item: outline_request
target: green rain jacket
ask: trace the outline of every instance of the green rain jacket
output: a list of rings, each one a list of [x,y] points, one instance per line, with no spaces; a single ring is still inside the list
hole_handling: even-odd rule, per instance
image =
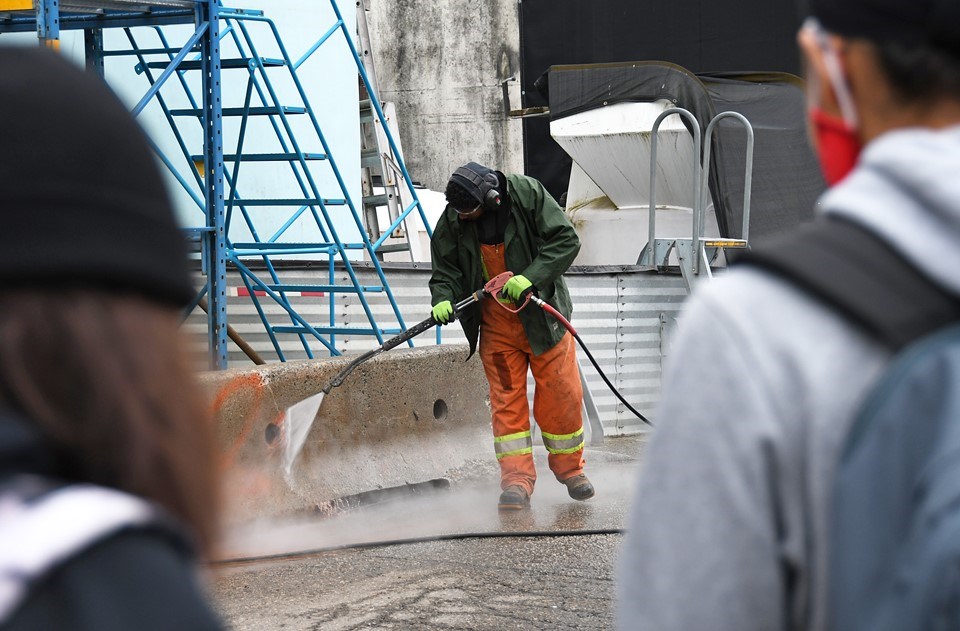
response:
[[[540,297],[569,319],[572,313],[570,296],[562,275],[570,266],[580,249],[579,237],[561,208],[539,181],[527,176],[512,174],[506,176],[508,193],[512,202],[504,239],[505,262],[508,270],[526,276],[537,289]],[[453,208],[448,207],[437,222],[431,242],[432,274],[429,284],[434,306],[446,299],[455,304],[485,284],[479,238],[475,222],[461,221]],[[518,313],[534,355],[543,354],[561,340],[567,330],[554,317],[532,304]],[[459,314],[458,318],[470,345],[470,356],[476,351],[481,319],[480,305],[472,305]]]

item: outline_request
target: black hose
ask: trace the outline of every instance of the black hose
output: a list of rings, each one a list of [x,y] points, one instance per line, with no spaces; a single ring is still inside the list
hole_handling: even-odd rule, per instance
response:
[[[336,551],[355,549],[367,549],[410,544],[471,539],[541,537],[556,537],[624,534],[624,529],[613,528],[609,529],[575,530],[507,531],[460,533],[446,534],[411,538],[346,544],[293,552],[244,557],[238,557],[211,561],[210,565],[214,566],[244,564],[258,562],[285,560],[313,556]]]
[[[571,330],[572,334],[588,357],[595,368],[608,387],[612,392],[629,410],[650,427],[654,427],[654,424],[630,404],[625,399],[610,381],[600,367],[598,363],[594,358],[585,344],[577,333]]]
[[[595,368],[611,391],[632,413],[649,426],[654,427],[653,423],[626,401],[622,395],[615,387],[607,377],[585,344],[569,321],[553,307],[535,295],[530,296],[536,304],[549,313],[561,323],[574,337],[588,357]]]

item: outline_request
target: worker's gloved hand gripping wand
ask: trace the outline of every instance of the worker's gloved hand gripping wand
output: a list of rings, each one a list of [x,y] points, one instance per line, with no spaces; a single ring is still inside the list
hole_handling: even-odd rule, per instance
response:
[[[444,325],[457,319],[459,312],[468,306],[488,296],[496,297],[502,294],[510,281],[516,278],[512,272],[507,271],[492,278],[481,288],[463,300],[454,305],[448,300],[441,301],[431,309],[431,318],[415,326],[414,329],[428,323]],[[530,285],[528,280],[526,285]]]
[[[527,302],[522,297],[529,295],[535,291],[532,282],[523,275],[514,275],[505,284],[503,289],[506,294],[518,304]]]

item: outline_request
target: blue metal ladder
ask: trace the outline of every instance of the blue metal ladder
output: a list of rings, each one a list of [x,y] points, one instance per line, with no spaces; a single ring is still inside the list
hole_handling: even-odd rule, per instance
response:
[[[60,16],[59,0],[41,0],[38,10],[0,18],[0,32],[36,30],[43,44],[56,47],[60,28],[84,29],[88,65],[102,73],[104,57],[135,56],[137,70],[151,86],[132,112],[137,115],[155,99],[166,118],[188,169],[181,169],[154,144],[159,157],[204,214],[204,225],[186,230],[189,238],[197,244],[207,282],[190,308],[208,298],[208,338],[212,368],[227,366],[226,270],[228,263],[238,271],[281,362],[286,359],[276,335],[297,335],[307,357],[313,358],[312,339],[337,356],[337,335],[374,336],[379,343],[406,327],[377,256],[384,241],[415,210],[429,233],[430,226],[385,120],[385,115],[335,0],[329,0],[336,19],[323,35],[298,61],[289,56],[276,25],[260,11],[223,8],[217,0],[154,0],[153,7],[127,0],[110,0],[111,9],[96,8],[97,0],[77,0],[70,5],[83,5]],[[411,201],[379,240],[371,241],[297,74],[298,67],[335,35],[344,37],[360,78],[371,97],[372,109],[383,125]],[[297,184],[291,193],[258,199],[241,196],[241,164],[248,168],[270,163],[288,165]],[[291,255],[317,257],[326,262],[326,282],[308,285],[284,283],[276,258]],[[291,304],[287,295],[293,292],[323,293],[329,300],[329,318],[321,325],[310,324]],[[348,326],[336,322],[335,303],[339,294],[356,294],[370,325]],[[244,152],[249,126],[265,119],[280,148],[272,152]],[[380,326],[366,297],[371,292],[383,293],[390,304],[397,326]],[[365,251],[380,283],[362,286],[349,256],[350,251]],[[224,107],[222,81],[235,76],[246,80],[243,103]],[[270,72],[285,73],[294,86],[298,102],[289,105],[280,101]],[[130,49],[103,50],[102,28],[123,27]],[[282,227],[268,236],[259,234],[257,217],[264,209],[285,218]],[[308,164],[325,164],[338,184],[334,193],[322,191]],[[236,117],[240,124],[234,152],[224,154],[223,117]],[[192,23],[197,28],[184,44],[171,45],[164,26]],[[345,241],[338,233],[334,216],[345,213],[357,228],[357,238]],[[312,223],[317,237],[306,242],[289,240],[292,226]],[[258,292],[280,306],[288,322],[271,323]],[[249,242],[233,242],[228,235],[235,219],[252,235]],[[186,130],[194,119],[200,125],[203,153],[190,152],[188,139],[196,139],[196,129]],[[177,97],[186,99],[189,107],[172,107],[168,104],[170,89],[178,85]],[[272,59],[259,54],[257,45],[266,42],[281,51]],[[142,28],[147,26],[160,44],[143,46]],[[306,116],[308,132],[295,132],[292,117]],[[198,97],[187,76],[197,71],[202,78]],[[335,269],[338,264],[347,272],[348,283],[336,283]],[[221,49],[230,46],[235,56],[222,56]],[[251,260],[262,264],[263,272],[252,270]]]
[[[239,57],[221,59],[222,70],[246,70],[246,95],[241,107],[223,107],[223,115],[242,117],[236,152],[223,155],[223,162],[234,166],[222,174],[230,191],[225,203],[225,225],[228,231],[237,212],[253,239],[243,243],[226,241],[226,258],[237,268],[281,362],[286,359],[276,335],[289,334],[297,335],[308,358],[313,358],[310,339],[318,340],[332,355],[337,355],[336,334],[373,335],[381,345],[387,335],[397,334],[406,326],[377,257],[386,237],[371,242],[322,130],[312,110],[296,70],[333,35],[342,34],[348,45],[360,76],[370,94],[375,94],[335,1],[330,0],[337,20],[305,55],[295,62],[288,54],[275,24],[259,11],[222,9],[219,16],[226,26],[221,38],[230,37]],[[295,175],[298,190],[286,198],[246,199],[239,194],[241,165],[285,161]],[[286,255],[314,255],[327,260],[327,283],[307,285],[285,283],[273,259]],[[282,150],[272,153],[246,153],[242,151],[250,117],[267,117]],[[288,299],[288,292],[310,292],[329,296],[329,321],[323,326],[313,325],[300,315]],[[335,302],[338,293],[355,293],[371,326],[339,326],[335,320]],[[202,113],[182,76],[185,72],[201,69],[201,60],[183,61],[176,70],[193,107],[175,110],[162,106],[173,130],[179,135],[176,118],[193,117],[202,120]],[[260,235],[251,210],[266,207],[289,213],[282,227],[267,238]],[[299,95],[299,103],[293,106],[281,104],[270,75],[269,68],[285,68]],[[367,292],[384,292],[391,305],[399,328],[387,328],[379,325],[366,297]],[[365,250],[379,279],[378,285],[362,285],[349,258],[348,250]],[[290,116],[307,115],[322,151],[305,151],[290,123]],[[332,171],[339,186],[333,197],[323,196],[307,162],[324,161]],[[429,233],[429,226],[409,176],[400,160],[404,180],[413,201],[383,234],[388,235],[416,209]],[[332,217],[335,208],[348,211],[358,231],[355,241],[341,239]],[[319,241],[297,242],[283,238],[297,222],[312,222],[321,235]],[[272,324],[257,292],[273,300],[288,315],[290,323]],[[279,59],[259,56],[254,30],[257,26],[280,51]],[[171,61],[147,62],[142,54],[137,70],[148,75],[151,68],[168,68]],[[206,157],[193,154],[189,156],[199,179],[205,169]],[[335,261],[343,264],[350,284],[335,283]],[[248,265],[251,257],[261,260],[265,271],[259,274]],[[371,102],[382,123],[386,123],[379,103],[374,97]],[[167,46],[161,29],[156,29],[163,46]],[[134,50],[138,47],[131,33],[129,37]],[[389,137],[392,149],[396,141]]]
[[[73,0],[61,13],[60,0],[0,0],[0,33],[36,33],[40,45],[58,50],[62,30],[83,30],[87,67],[103,76],[105,56],[128,55],[128,51],[103,51],[103,30],[110,29],[165,25],[194,25],[195,30],[183,46],[175,48],[165,47],[151,52],[170,56],[171,63],[133,109],[134,116],[138,115],[188,54],[195,51],[203,61],[202,86],[203,127],[202,132],[203,151],[211,164],[221,163],[222,145],[219,141],[221,117],[220,108],[219,2],[214,0],[109,0],[109,6],[100,6],[97,0]],[[207,281],[203,291],[209,297],[207,332],[211,368],[226,368],[226,346],[227,334],[225,276],[226,249],[222,192],[222,171],[212,171],[199,181],[200,193],[190,192],[204,213],[204,225],[187,230],[201,248],[201,260]]]

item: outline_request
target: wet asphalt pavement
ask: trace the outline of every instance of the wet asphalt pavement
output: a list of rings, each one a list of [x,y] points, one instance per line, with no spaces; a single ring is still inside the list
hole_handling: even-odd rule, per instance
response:
[[[228,559],[257,558],[261,560],[216,565],[214,597],[228,625],[237,630],[292,629],[352,630],[357,629],[613,629],[615,563],[623,535],[605,532],[622,530],[645,437],[606,438],[604,445],[587,447],[587,472],[598,493],[588,502],[574,502],[549,472],[542,446],[535,453],[540,476],[529,510],[500,513],[496,506],[499,489],[495,462],[479,461],[460,472],[449,472],[450,488],[294,521],[253,524],[230,534],[221,556]]]

